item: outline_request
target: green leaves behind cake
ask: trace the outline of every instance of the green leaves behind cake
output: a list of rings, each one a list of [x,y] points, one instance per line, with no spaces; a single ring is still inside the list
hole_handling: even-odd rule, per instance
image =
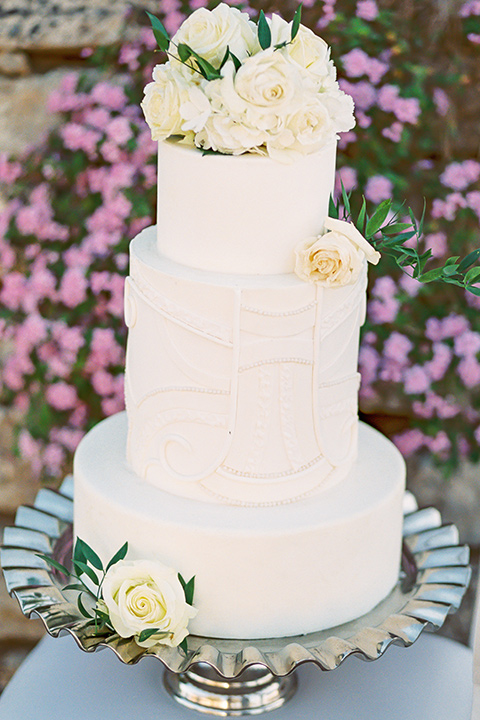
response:
[[[383,200],[371,214],[367,213],[367,204],[364,195],[358,216],[354,218],[352,209],[351,194],[346,192],[342,183],[342,195],[336,202],[330,197],[329,212],[330,217],[351,221],[370,243],[383,254],[391,256],[404,273],[423,283],[438,281],[459,286],[480,297],[480,248],[471,252],[464,257],[454,256],[448,258],[442,266],[430,268],[431,250],[420,250],[420,242],[423,230],[425,206],[421,218],[418,222],[411,208],[393,210],[394,203],[391,199]],[[407,214],[410,220],[399,220],[400,216]],[[412,238],[415,238],[415,243],[410,247]]]

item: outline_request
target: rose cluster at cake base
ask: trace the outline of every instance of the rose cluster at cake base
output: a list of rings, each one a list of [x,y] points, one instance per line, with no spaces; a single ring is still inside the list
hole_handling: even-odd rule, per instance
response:
[[[105,567],[97,553],[84,541],[77,537],[72,559],[72,571],[51,557],[41,554],[41,558],[57,571],[74,580],[63,589],[78,591],[77,602],[79,611],[88,620],[94,635],[107,639],[115,635],[125,638],[131,638],[141,647],[148,648],[158,644],[173,647],[179,646],[186,652],[185,639],[189,633],[187,627],[189,622],[198,612],[193,606],[194,576],[186,583],[181,574],[157,561],[145,560],[125,561],[128,550],[128,543],[124,544],[115,554]]]

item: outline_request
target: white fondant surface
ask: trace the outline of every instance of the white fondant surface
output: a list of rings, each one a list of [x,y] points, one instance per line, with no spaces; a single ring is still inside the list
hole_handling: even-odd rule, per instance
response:
[[[366,270],[355,284],[331,289],[304,282],[292,274],[269,276],[226,275],[187,268],[158,254],[154,228],[147,228],[130,244],[131,266],[126,285],[125,314],[129,328],[125,383],[129,428],[127,458],[136,474],[159,488],[175,494],[211,502],[258,505],[287,502],[324,490],[346,476],[356,457],[358,424],[357,397],[359,378],[357,371],[359,332],[365,313]]]
[[[208,154],[170,142],[160,142],[158,153],[158,201],[157,210],[158,246],[161,253],[172,260],[191,267],[218,272],[253,274],[290,273],[294,268],[294,249],[298,243],[322,231],[334,182],[336,141],[332,142],[319,152],[302,157],[291,164],[283,164],[264,157],[248,154],[237,157],[215,154]]]
[[[82,441],[75,455],[75,533],[89,543],[105,561],[128,539],[130,558],[152,558],[160,560],[180,571],[184,577],[196,576],[195,605],[199,611],[190,628],[193,633],[207,636],[253,638],[302,634],[343,623],[367,612],[389,593],[398,578],[405,471],[404,462],[396,448],[378,432],[361,424],[359,457],[354,470],[341,482],[317,496],[291,504],[272,507],[223,507],[169,494],[143,481],[130,470],[125,459],[127,426],[125,414],[119,414],[99,423]]]

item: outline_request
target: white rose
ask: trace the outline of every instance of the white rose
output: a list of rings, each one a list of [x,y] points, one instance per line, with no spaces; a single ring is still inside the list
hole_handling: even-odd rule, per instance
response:
[[[182,77],[175,73],[168,64],[156,66],[153,73],[154,81],[148,84],[144,91],[145,95],[141,105],[147,123],[151,130],[153,140],[164,140],[172,135],[180,133],[183,120],[180,113],[180,106],[187,96],[187,87]]]
[[[334,86],[327,91],[321,93],[321,98],[329,113],[336,132],[346,132],[350,130],[355,126],[354,107],[354,103],[352,97],[339,89],[337,82]]]
[[[174,647],[178,646],[188,634],[187,625],[198,611],[186,603],[183,589],[174,570],[157,562],[140,560],[138,561],[121,561],[112,566],[107,573],[102,586],[102,598],[108,610],[111,623],[118,634],[126,638],[135,636],[137,643],[143,647],[150,647],[158,643]],[[138,636],[143,630],[159,628],[159,634],[154,635],[139,643]]]
[[[286,128],[291,134],[294,140],[290,145],[291,149],[304,154],[315,152],[322,148],[327,142],[333,138],[335,134],[333,125],[329,114],[322,101],[319,97],[312,94],[308,96],[305,103],[293,114],[286,121]],[[277,147],[276,143],[274,138],[271,144],[272,147]],[[270,149],[270,144],[266,146]]]
[[[205,94],[202,88],[195,85],[189,87],[186,96],[179,109],[180,114],[184,121],[181,126],[183,131],[192,131],[196,134],[203,129],[212,110],[209,99]]]
[[[266,135],[264,132],[246,126],[226,114],[214,113],[208,119],[202,131],[197,134],[195,138],[195,142],[197,146],[205,149],[210,149],[225,154],[239,155],[245,152],[250,152],[261,153],[260,147],[265,143]]]
[[[342,234],[335,232],[329,232],[324,235],[314,238],[308,238],[296,248],[296,259],[295,272],[300,279],[310,282],[315,282],[330,287],[338,287],[356,283],[364,263],[364,257],[356,245],[350,242],[349,238]]]
[[[330,49],[325,41],[303,25],[301,25],[295,38],[292,42],[288,44],[286,50],[289,57],[312,76],[316,83],[320,84],[327,79],[336,81],[336,72],[334,64],[330,59]]]
[[[324,223],[326,229],[345,236],[361,250],[366,257],[367,261],[375,265],[379,262],[381,255],[363,236],[357,228],[350,222],[328,217],[327,217]]]
[[[216,67],[220,64],[228,47],[232,53],[242,60],[258,48],[256,27],[247,14],[224,3],[220,3],[211,11],[204,8],[200,8],[193,12],[182,24],[172,39],[170,51],[175,54],[177,44],[186,44],[198,54]]]

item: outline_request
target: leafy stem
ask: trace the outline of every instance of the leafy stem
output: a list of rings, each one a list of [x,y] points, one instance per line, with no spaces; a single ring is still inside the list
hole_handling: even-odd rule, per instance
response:
[[[383,200],[370,216],[367,212],[366,200],[364,196],[358,215],[354,218],[351,206],[351,193],[347,193],[342,183],[341,197],[335,202],[331,197],[329,209],[330,216],[352,222],[363,235],[375,248],[393,259],[402,272],[424,284],[436,281],[459,286],[475,295],[480,297],[480,248],[472,251],[463,258],[456,256],[449,257],[442,266],[431,268],[427,267],[433,255],[430,249],[421,251],[420,244],[423,231],[425,205],[419,222],[410,207],[406,209],[410,221],[399,220],[403,205],[399,210],[393,211],[393,200]]]

